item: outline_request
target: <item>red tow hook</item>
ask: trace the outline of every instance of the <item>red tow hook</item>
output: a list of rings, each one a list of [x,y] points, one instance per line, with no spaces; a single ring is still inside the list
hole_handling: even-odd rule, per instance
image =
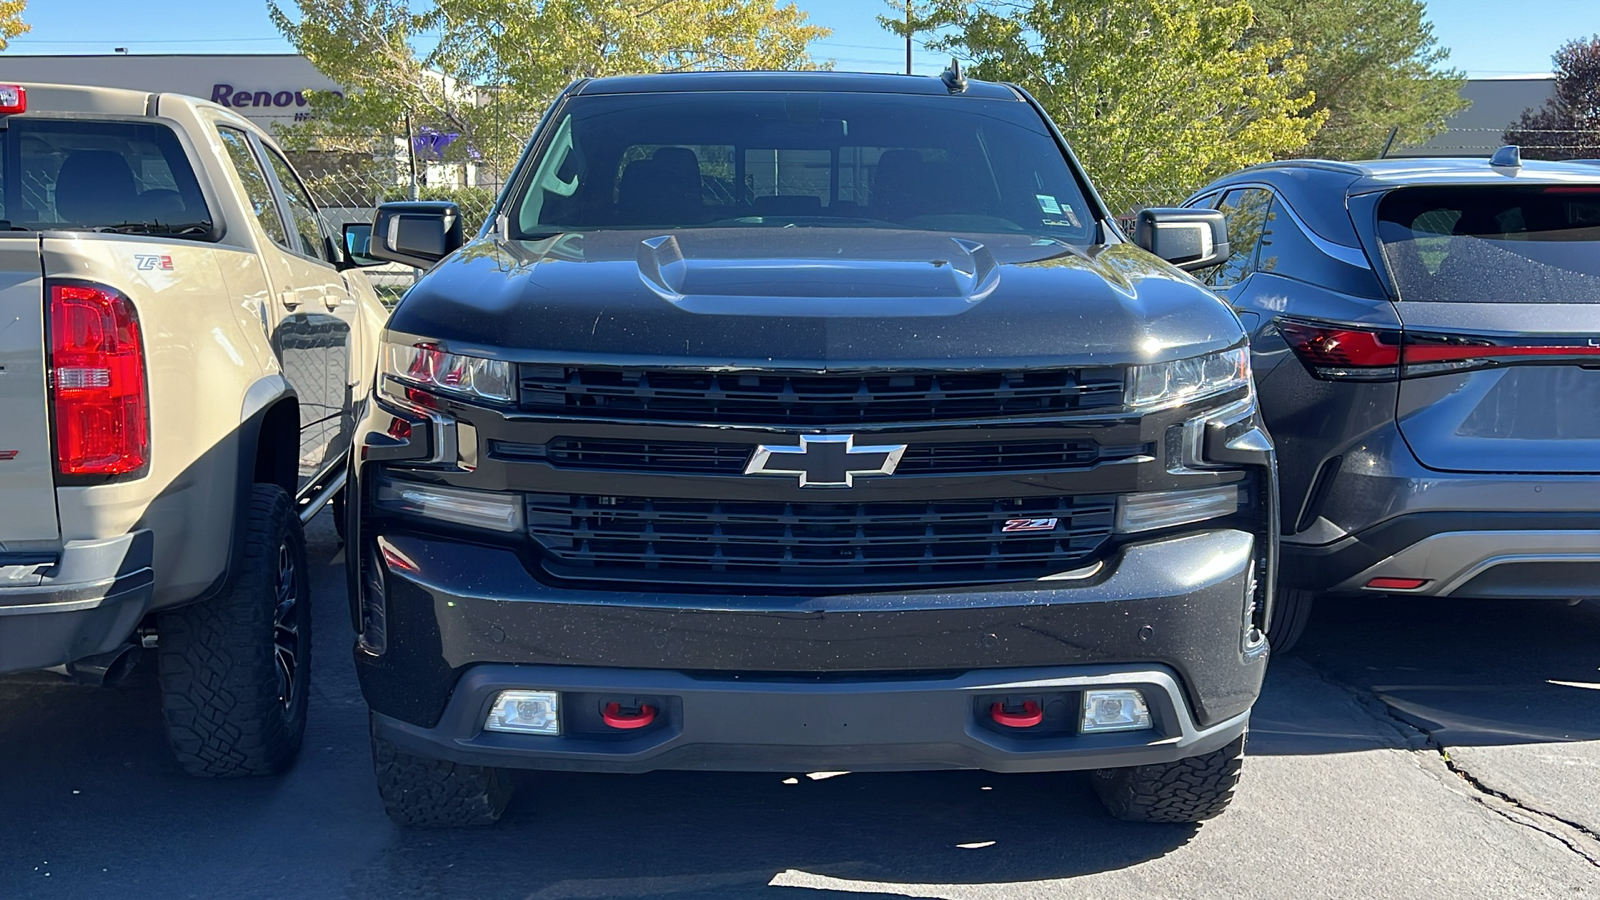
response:
[[[648,726],[654,721],[656,714],[655,708],[646,704],[641,706],[636,710],[623,710],[620,704],[616,702],[610,702],[602,710],[602,719],[609,727],[626,730],[637,729]]]
[[[1020,709],[997,702],[992,705],[990,712],[992,719],[1000,725],[1011,728],[1029,728],[1039,725],[1043,718],[1042,709],[1036,701],[1029,700],[1022,703]]]

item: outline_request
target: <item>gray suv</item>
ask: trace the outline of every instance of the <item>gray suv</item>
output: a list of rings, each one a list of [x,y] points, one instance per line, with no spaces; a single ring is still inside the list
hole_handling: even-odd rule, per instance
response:
[[[1527,162],[1508,147],[1489,160],[1419,159],[1350,163],[1296,160],[1249,168],[1220,179],[1193,196],[1188,207],[1221,209],[1227,218],[1232,257],[1200,276],[1234,307],[1250,334],[1261,406],[1280,453],[1283,566],[1270,638],[1280,652],[1296,643],[1316,595],[1373,593],[1463,597],[1576,599],[1600,596],[1600,365],[1600,171],[1589,165]]]

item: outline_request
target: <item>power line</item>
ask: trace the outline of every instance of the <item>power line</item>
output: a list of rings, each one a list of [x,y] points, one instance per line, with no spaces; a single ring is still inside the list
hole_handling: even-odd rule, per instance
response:
[[[278,42],[287,43],[286,38],[280,37],[244,38],[168,39],[129,40],[117,38],[97,39],[62,40],[12,39],[9,43],[13,45],[24,44],[74,45],[85,44],[145,45],[152,44],[204,44],[258,42]]]

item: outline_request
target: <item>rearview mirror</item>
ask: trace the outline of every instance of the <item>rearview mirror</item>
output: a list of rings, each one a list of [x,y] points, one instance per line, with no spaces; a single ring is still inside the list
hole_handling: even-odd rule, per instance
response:
[[[1154,208],[1140,211],[1136,217],[1135,244],[1188,272],[1221,264],[1231,255],[1224,216],[1220,211],[1204,209]]]
[[[371,256],[370,247],[373,227],[371,223],[347,223],[343,225],[344,258],[351,267],[366,267],[380,265],[385,261]]]
[[[369,238],[368,255],[378,260],[396,262],[422,269],[429,268],[464,244],[463,226],[459,209],[454,203],[442,201],[413,201],[383,204],[377,209]]]

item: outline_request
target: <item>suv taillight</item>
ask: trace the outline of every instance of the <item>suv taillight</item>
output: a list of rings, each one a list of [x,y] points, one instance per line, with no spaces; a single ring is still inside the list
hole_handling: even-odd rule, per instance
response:
[[[1394,381],[1399,375],[1401,336],[1398,331],[1280,319],[1276,324],[1285,341],[1314,377],[1325,380]]]
[[[117,476],[136,472],[146,467],[149,455],[149,411],[144,355],[137,316],[131,301],[117,290],[87,282],[48,282],[49,307],[48,328],[50,380],[58,474],[69,476]]]
[[[1600,355],[1600,342],[1584,337],[1525,335],[1521,336],[1457,335],[1417,332],[1285,319],[1275,322],[1286,343],[1314,377],[1324,380],[1361,381],[1389,381],[1512,365],[1542,365],[1567,363],[1592,366]]]

